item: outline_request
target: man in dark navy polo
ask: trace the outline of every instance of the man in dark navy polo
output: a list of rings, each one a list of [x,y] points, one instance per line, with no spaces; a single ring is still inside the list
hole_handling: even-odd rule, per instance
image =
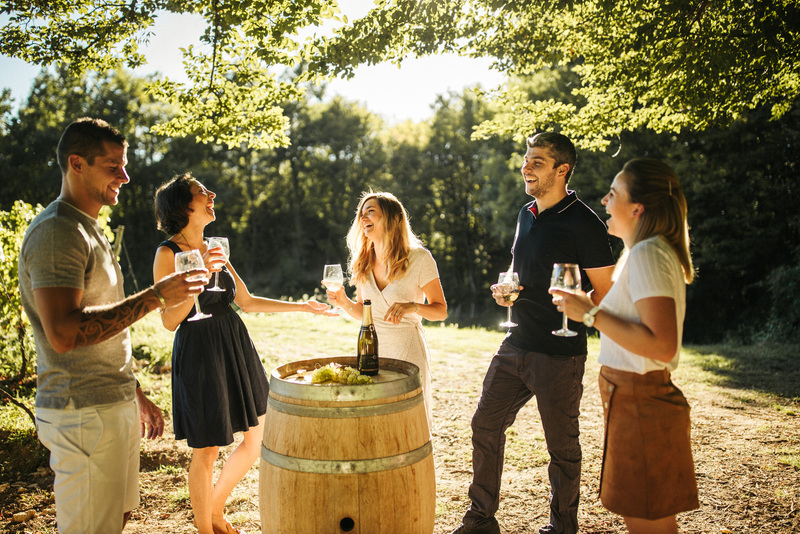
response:
[[[555,133],[541,133],[528,139],[522,171],[526,192],[535,199],[523,207],[518,217],[510,270],[519,272],[521,290],[518,300],[513,304],[512,319],[519,325],[511,328],[492,360],[484,379],[481,397],[471,423],[473,434],[473,480],[469,490],[471,505],[454,534],[500,534],[500,528],[495,516],[499,506],[506,429],[513,423],[519,411],[535,394],[550,458],[548,471],[551,487],[549,524],[539,529],[540,534],[574,534],[579,531],[577,517],[580,483],[581,457],[578,419],[583,388],[582,381],[587,353],[586,325],[571,323],[569,327],[579,333],[573,337],[557,337],[550,332],[560,328],[562,317],[548,292],[554,262],[580,264],[585,291],[591,283],[593,301],[598,304],[610,288],[614,262],[605,225],[567,186],[577,159],[575,147],[566,136]],[[494,285],[493,296],[500,306],[511,306]]]

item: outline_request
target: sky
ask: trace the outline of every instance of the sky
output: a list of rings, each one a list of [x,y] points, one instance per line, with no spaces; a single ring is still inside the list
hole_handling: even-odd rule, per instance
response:
[[[335,80],[329,85],[328,95],[338,94],[349,100],[358,102],[371,111],[380,115],[390,123],[397,123],[405,120],[422,121],[432,116],[432,107],[437,95],[453,92],[460,93],[464,88],[479,84],[487,90],[502,84],[503,76],[489,68],[490,60],[465,58],[452,55],[443,55],[417,59],[411,58],[404,60],[401,68],[388,63],[359,67],[351,80]],[[198,16],[165,13],[158,17],[150,41],[142,50],[148,63],[134,72],[141,75],[159,72],[178,82],[186,82],[182,67],[182,57],[179,48],[195,43],[204,28],[204,20]],[[0,55],[0,87],[9,88],[17,106],[28,96],[33,80],[41,68],[28,64],[21,60]],[[350,20],[363,15],[372,6],[372,0],[340,0],[341,9]]]

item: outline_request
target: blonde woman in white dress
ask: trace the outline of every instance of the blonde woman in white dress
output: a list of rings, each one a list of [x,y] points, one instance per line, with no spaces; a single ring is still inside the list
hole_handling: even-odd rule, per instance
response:
[[[434,258],[412,231],[405,208],[392,193],[370,191],[363,194],[347,237],[350,259],[349,263],[350,283],[357,288],[355,301],[349,300],[343,288],[326,292],[330,303],[344,310],[355,319],[362,320],[363,300],[370,300],[379,342],[379,356],[411,362],[419,367],[429,424],[432,424],[431,403],[430,355],[421,320],[442,321],[447,317],[447,305]]]

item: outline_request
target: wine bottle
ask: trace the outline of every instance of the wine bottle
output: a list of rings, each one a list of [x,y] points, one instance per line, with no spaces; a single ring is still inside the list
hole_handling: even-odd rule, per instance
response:
[[[374,375],[378,374],[379,368],[378,345],[378,339],[372,317],[371,304],[371,300],[364,300],[362,323],[358,337],[357,346],[357,368],[359,373],[367,375]]]

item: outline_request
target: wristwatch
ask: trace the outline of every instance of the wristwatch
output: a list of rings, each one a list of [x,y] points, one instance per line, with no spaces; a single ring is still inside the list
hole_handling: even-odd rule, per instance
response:
[[[596,315],[600,310],[599,306],[595,306],[583,315],[582,321],[586,327],[591,327],[594,325]]]

